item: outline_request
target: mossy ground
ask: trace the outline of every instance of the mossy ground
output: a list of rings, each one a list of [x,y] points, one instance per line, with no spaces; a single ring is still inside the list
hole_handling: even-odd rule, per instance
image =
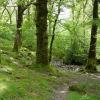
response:
[[[88,74],[82,75],[76,78],[75,79],[72,84],[72,85],[69,86],[69,89],[68,100],[100,100],[100,74],[94,73],[96,74]]]
[[[68,96],[67,99],[70,100],[100,100],[100,96],[98,96],[91,94],[83,94],[73,91],[75,92],[71,91],[70,91]]]
[[[40,65],[39,66],[35,65],[27,66],[25,65],[30,63],[26,63],[31,59],[28,60],[27,55],[26,56],[27,51],[21,56],[18,58],[15,53],[12,53],[11,48],[13,48],[9,46],[3,47],[3,44],[1,47],[3,51],[3,52],[0,56],[1,56],[0,73],[0,100],[53,100],[54,93],[54,89],[55,89],[63,84],[70,84],[70,80],[73,80],[77,82],[77,80],[79,80],[79,83],[77,83],[77,86],[75,84],[74,91],[71,90],[67,95],[67,100],[100,100],[100,96],[96,93],[100,93],[100,86],[99,81],[100,83],[100,78],[97,79],[99,80],[93,81],[89,80],[88,82],[82,81],[78,79],[83,78],[81,77],[82,73],[60,71],[53,67],[54,66],[48,67],[44,67]],[[84,79],[89,79],[85,77],[84,75]],[[91,92],[93,89],[94,94]],[[98,70],[100,69],[98,65]],[[85,93],[83,92],[82,91],[85,91]],[[77,91],[80,90],[82,90],[81,91]],[[78,86],[78,89],[77,87]]]
[[[55,76],[51,76],[44,73],[41,73],[34,70],[31,70],[27,68],[23,68],[9,64],[10,65],[0,65],[0,100],[52,100],[53,94],[53,90],[57,85],[62,84],[62,82],[58,80],[59,79]]]
[[[21,59],[21,56],[19,60],[19,58],[15,58],[17,57],[16,54],[9,50],[7,52],[6,48],[2,48],[1,60],[0,69],[0,100],[53,100],[54,93],[54,89],[60,85],[62,85],[65,81],[63,77],[60,75],[63,74],[57,71],[59,70],[57,70],[51,66],[45,66],[45,67],[41,65],[37,65],[25,66],[26,62],[28,61],[27,58],[23,60],[23,54]],[[20,60],[22,59],[23,61]],[[26,56],[26,53],[25,54]]]

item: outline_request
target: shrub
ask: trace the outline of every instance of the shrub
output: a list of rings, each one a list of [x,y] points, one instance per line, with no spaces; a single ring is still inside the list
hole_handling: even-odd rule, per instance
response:
[[[66,51],[66,55],[64,61],[64,63],[68,64],[72,64],[81,65],[85,64],[87,60],[87,48],[85,48],[85,49],[81,47],[78,43],[79,42],[75,42],[69,46]]]

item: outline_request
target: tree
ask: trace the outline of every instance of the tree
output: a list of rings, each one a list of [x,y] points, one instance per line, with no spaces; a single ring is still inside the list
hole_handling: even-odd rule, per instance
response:
[[[86,66],[86,70],[89,72],[96,72],[97,71],[96,66],[96,47],[97,35],[97,31],[98,27],[96,21],[97,23],[98,17],[98,0],[94,0],[93,7],[93,21],[91,31],[91,36],[90,45],[88,57],[87,65]]]
[[[52,37],[50,43],[49,58],[49,62],[51,62],[52,56],[53,43],[55,38],[55,34],[56,26],[58,19],[61,9],[61,1],[63,0],[59,0],[58,5],[58,13],[57,11],[56,17],[54,21],[54,23],[52,31]]]
[[[18,52],[20,47],[21,47],[22,43],[22,28],[23,18],[23,14],[26,9],[32,4],[33,4],[33,1],[35,0],[32,0],[28,2],[27,3],[26,5],[25,2],[22,0],[20,1],[18,1],[17,9],[18,8],[17,12],[17,16],[16,20],[17,18],[16,22],[17,20],[16,24],[17,22],[16,34],[14,44],[13,51]]]
[[[48,41],[47,26],[47,16],[48,12],[47,5],[47,0],[37,0],[36,3],[37,3],[36,6],[36,11],[37,15],[36,20],[36,28],[37,42],[36,59],[36,63],[39,64],[48,65]]]
[[[23,9],[23,5],[22,4],[18,4],[18,9],[17,16],[16,20],[17,18],[16,22],[17,20],[17,24],[16,28],[17,26],[15,39],[13,50],[14,51],[18,52],[18,51],[21,46],[22,42],[21,38],[22,40],[22,26],[23,18],[23,14],[24,10]]]

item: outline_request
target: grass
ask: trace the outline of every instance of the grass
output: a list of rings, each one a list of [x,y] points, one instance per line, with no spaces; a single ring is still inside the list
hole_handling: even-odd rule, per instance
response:
[[[53,100],[53,96],[54,94],[53,92],[54,88],[55,88],[60,85],[63,84],[62,80],[60,80],[57,76],[49,75],[46,74],[41,71],[36,71],[36,69],[30,70],[32,69],[26,68],[21,68],[16,66],[12,64],[9,64],[9,66],[5,65],[1,65],[0,70],[0,100]]]
[[[89,80],[88,78],[88,80],[83,82],[83,80],[81,83],[81,81],[71,85],[69,88],[68,100],[100,100],[100,81],[98,80],[99,81],[96,80],[92,81],[94,80]]]
[[[13,65],[8,66],[4,66],[2,65],[0,69],[0,95],[0,99],[5,100],[52,100],[53,90],[53,89],[55,86],[60,84],[58,80],[55,77],[49,76],[43,73],[37,72],[36,72],[33,70],[31,70],[27,68],[20,68]]]
[[[98,96],[91,94],[92,95],[88,94],[83,94],[76,92],[70,91],[67,98],[69,99],[67,100],[100,100],[100,96]]]
[[[12,53],[10,48],[9,47],[5,48],[2,47],[3,50],[4,48],[5,53],[1,55],[0,73],[0,100],[53,100],[54,90],[57,87],[63,84],[63,83],[67,83],[70,78],[76,78],[81,75],[81,73],[62,71],[58,70],[52,66],[44,67],[40,65],[36,66],[38,65],[27,66],[29,67],[24,66],[24,62],[26,63],[28,61],[25,56],[23,62],[22,63],[23,56],[19,58],[16,58],[16,54]],[[91,89],[98,90],[100,89],[100,86],[98,82],[89,81],[85,83],[80,83],[76,85],[73,86],[74,90],[74,91],[71,90],[68,95],[68,100],[100,100],[100,96],[99,95],[88,93],[91,92],[87,90]],[[23,55],[26,56],[26,52],[25,51]],[[18,64],[14,63],[17,62]],[[86,92],[81,92],[84,91]],[[10,49],[7,49],[8,48]],[[14,60],[11,60],[12,59]],[[99,66],[98,67],[99,69]]]
[[[30,67],[26,67],[22,66],[19,64],[19,66],[12,62],[16,61],[17,60],[12,60],[8,59],[13,55],[9,53],[6,54],[2,54],[1,56],[0,73],[0,100],[51,100],[53,99],[54,91],[55,88],[60,85],[63,84],[63,79],[59,78],[60,74],[61,75],[55,68],[51,67],[46,67],[34,65],[29,68]]]

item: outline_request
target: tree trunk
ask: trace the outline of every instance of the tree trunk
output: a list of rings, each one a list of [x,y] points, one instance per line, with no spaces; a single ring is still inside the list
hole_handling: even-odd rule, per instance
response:
[[[17,18],[17,26],[15,39],[14,44],[13,51],[18,52],[20,47],[21,47],[22,43],[22,30],[23,16],[23,6],[22,5],[18,5]]]
[[[48,63],[48,41],[47,26],[47,16],[48,12],[47,7],[47,0],[37,0],[36,9],[37,13],[36,24],[36,28],[37,34],[36,32],[37,38],[37,43],[36,58],[36,63],[39,64],[48,65],[49,61]]]
[[[23,2],[20,2],[20,0],[18,0],[18,8],[16,16],[17,14],[17,19],[16,17],[17,21],[16,19],[17,23],[17,26],[15,39],[14,44],[13,51],[18,52],[20,47],[21,47],[22,43],[22,28],[23,18],[23,14],[26,9],[32,4],[34,0],[32,0],[25,5],[25,4],[24,0]]]
[[[97,29],[98,27],[96,21],[97,23],[98,15],[98,0],[94,0],[93,9],[93,22],[91,32],[91,37],[90,46],[88,58],[86,69],[88,72],[96,72],[97,71],[96,66],[96,48],[97,34]]]
[[[52,53],[53,45],[55,37],[55,32],[56,26],[60,12],[61,2],[61,0],[59,0],[58,9],[58,10],[54,23],[53,28],[52,37],[50,43],[49,58],[49,62],[51,62],[52,57]]]

